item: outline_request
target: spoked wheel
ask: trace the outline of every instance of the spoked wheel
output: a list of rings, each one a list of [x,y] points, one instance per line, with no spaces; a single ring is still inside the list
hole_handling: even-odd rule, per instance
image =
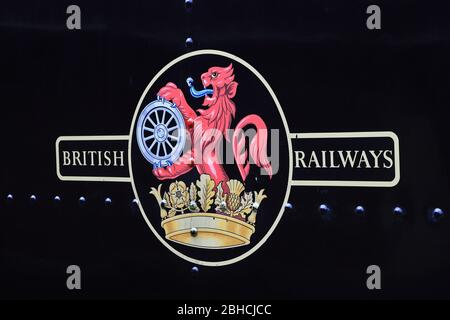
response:
[[[186,139],[185,124],[183,116],[176,106],[170,102],[162,99],[158,99],[148,104],[141,113],[137,122],[136,135],[137,141],[141,152],[147,161],[153,164],[154,168],[163,167],[170,165],[180,157],[184,147]]]

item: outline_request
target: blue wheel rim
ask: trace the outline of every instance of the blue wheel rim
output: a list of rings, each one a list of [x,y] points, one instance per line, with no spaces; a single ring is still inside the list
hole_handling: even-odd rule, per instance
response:
[[[142,154],[147,161],[153,164],[154,167],[164,167],[172,164],[179,158],[185,145],[186,137],[185,124],[184,119],[180,111],[173,104],[165,100],[159,99],[153,101],[146,106],[141,113],[138,119],[136,127],[136,137],[139,148]]]

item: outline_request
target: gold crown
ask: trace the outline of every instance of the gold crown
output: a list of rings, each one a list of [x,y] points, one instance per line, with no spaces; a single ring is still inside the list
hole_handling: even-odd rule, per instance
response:
[[[182,181],[175,181],[170,184],[168,192],[161,193],[162,183],[156,188],[152,187],[150,193],[157,199],[160,209],[161,223],[167,239],[175,242],[194,247],[216,249],[230,248],[249,244],[251,235],[255,232],[255,226],[257,211],[262,200],[267,197],[263,189],[258,192],[245,192],[245,187],[241,181],[233,179],[226,182],[229,192],[225,194],[221,181],[217,186],[208,174],[202,174],[196,184],[192,182],[189,187]],[[209,212],[214,206],[215,212]]]

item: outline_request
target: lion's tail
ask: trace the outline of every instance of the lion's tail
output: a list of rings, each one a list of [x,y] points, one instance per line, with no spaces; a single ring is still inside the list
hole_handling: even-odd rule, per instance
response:
[[[241,176],[244,181],[249,173],[250,167],[250,159],[248,159],[248,154],[246,146],[246,137],[243,128],[249,125],[256,127],[256,133],[250,141],[249,146],[250,155],[256,165],[265,169],[270,178],[272,177],[272,167],[268,159],[267,152],[267,141],[268,131],[265,122],[257,115],[253,114],[245,117],[238,123],[234,132],[232,142],[234,156]]]

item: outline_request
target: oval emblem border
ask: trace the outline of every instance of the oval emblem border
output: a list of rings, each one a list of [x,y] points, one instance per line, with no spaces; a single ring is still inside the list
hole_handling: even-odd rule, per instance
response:
[[[189,262],[200,265],[207,266],[223,266],[232,264],[240,261],[251,255],[263,245],[271,235],[281,219],[283,215],[286,203],[287,204],[291,188],[293,167],[292,158],[292,147],[289,128],[282,108],[274,92],[268,83],[260,73],[246,61],[234,55],[224,51],[208,49],[194,51],[184,54],[173,60],[163,67],[152,79],[142,94],[139,100],[134,113],[130,129],[128,151],[129,172],[134,195],[138,202],[140,212],[148,226],[160,242],[168,249],[179,257]],[[270,94],[279,112],[286,132],[289,158],[289,165],[287,186],[284,199],[280,211],[269,230],[257,244],[244,253],[231,259],[220,261],[206,261],[192,258],[178,251],[160,236],[147,217],[139,199],[134,180],[132,163],[131,159],[133,131],[138,113],[144,99],[148,92],[159,77],[171,67],[181,61],[198,55],[216,55],[225,57],[233,60],[241,64],[251,71],[263,84]]]

